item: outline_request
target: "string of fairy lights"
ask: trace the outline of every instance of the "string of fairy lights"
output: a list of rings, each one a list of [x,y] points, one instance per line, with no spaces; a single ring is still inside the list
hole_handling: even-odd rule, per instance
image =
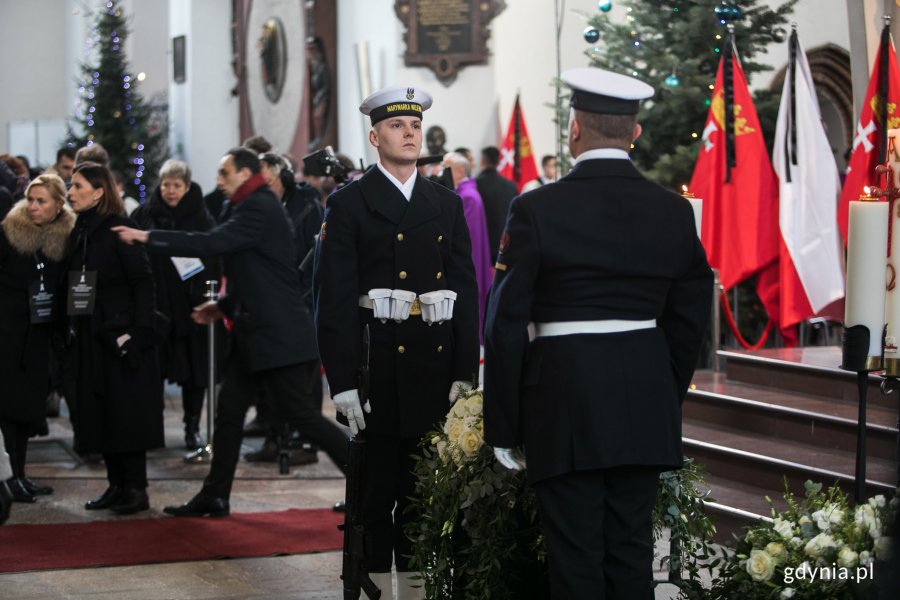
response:
[[[96,22],[92,27],[85,44],[84,55],[85,63],[105,45],[113,56],[117,65],[122,65],[121,85],[123,90],[124,103],[121,110],[115,110],[111,116],[116,119],[125,117],[129,126],[136,127],[137,121],[132,112],[134,107],[131,88],[136,82],[144,81],[145,73],[139,73],[135,78],[123,70],[128,61],[122,50],[123,37],[116,30],[110,31],[107,38],[102,37]],[[98,88],[102,85],[100,78],[102,74],[97,70],[89,71],[85,70],[79,89],[80,96],[75,102],[75,115],[85,125],[87,145],[93,145],[95,137],[91,130],[95,125],[96,104]],[[139,200],[142,204],[147,196],[146,186],[142,183],[145,169],[144,143],[134,142],[131,146],[134,156],[131,162],[134,166],[134,185],[138,188]],[[108,15],[118,17],[122,15],[117,0],[108,0],[104,5]]]
[[[743,12],[737,3],[724,0],[714,7],[714,15],[720,25],[725,27],[743,18]],[[626,21],[633,26],[629,33],[632,38],[632,45],[636,48],[640,48],[642,44],[635,22],[635,17],[631,14],[633,10],[631,6],[626,6]],[[583,30],[583,38],[588,44],[595,45],[600,39],[600,32],[594,25],[590,25]],[[672,72],[663,81],[664,86],[673,89],[681,87],[681,81],[677,73],[677,67],[673,65]],[[603,13],[609,13],[613,7],[613,0],[599,0],[598,5],[598,10]],[[600,55],[601,49],[595,46],[590,51],[595,55]],[[722,34],[716,33],[715,38],[718,44],[723,38]],[[713,49],[716,55],[721,54],[721,48],[717,46]],[[676,6],[671,8],[673,13],[680,13],[680,8]],[[711,62],[707,70],[711,73],[715,72]],[[711,82],[707,88],[712,91],[715,85]],[[704,103],[708,107],[711,101],[708,97]],[[640,75],[636,70],[631,73],[636,77]],[[691,134],[693,138],[698,138],[697,132]]]

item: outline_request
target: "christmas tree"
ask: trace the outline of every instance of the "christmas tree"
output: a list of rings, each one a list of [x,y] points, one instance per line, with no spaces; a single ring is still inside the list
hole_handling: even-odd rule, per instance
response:
[[[76,105],[74,120],[84,134],[78,138],[70,128],[69,145],[77,147],[99,142],[110,155],[110,168],[123,175],[127,194],[143,202],[150,192],[165,152],[164,128],[154,124],[152,110],[137,91],[139,80],[128,68],[128,60],[124,51],[125,41],[128,34],[127,22],[118,0],[107,0],[103,4],[88,40],[88,51],[95,50],[97,64],[85,63],[82,67],[82,79],[79,85],[80,99]]]
[[[744,72],[752,82],[752,75],[770,68],[753,60],[771,43],[784,43],[788,18],[797,0],[788,0],[773,10],[759,0],[738,0],[731,2],[716,0],[622,0],[627,15],[624,23],[612,21],[607,13],[612,2],[600,2],[601,12],[592,17],[584,38],[597,44],[587,52],[593,65],[634,76],[654,86],[657,92],[652,100],[643,104],[640,116],[643,132],[631,154],[633,160],[649,178],[674,190],[690,180],[700,143],[722,49],[728,33],[726,25],[733,22],[735,42]],[[778,94],[763,92],[755,96],[754,100],[769,148],[772,140],[779,99]]]

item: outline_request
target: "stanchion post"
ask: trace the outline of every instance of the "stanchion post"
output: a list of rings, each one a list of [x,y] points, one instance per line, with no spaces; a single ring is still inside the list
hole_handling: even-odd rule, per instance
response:
[[[185,462],[192,463],[199,463],[211,460],[213,449],[214,426],[215,420],[217,399],[216,352],[216,321],[208,324],[208,367],[207,398],[207,432],[206,445],[189,454],[184,457]],[[207,288],[204,297],[209,301],[216,301],[218,297],[218,282],[214,280],[206,281]]]
[[[712,300],[711,313],[711,327],[710,362],[715,372],[721,371],[720,359],[718,353],[721,337],[721,329],[720,296],[722,292],[722,288],[717,269],[713,269],[714,279]]]

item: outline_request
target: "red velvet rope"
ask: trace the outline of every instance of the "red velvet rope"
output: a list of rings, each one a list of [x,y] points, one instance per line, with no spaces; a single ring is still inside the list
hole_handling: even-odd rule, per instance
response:
[[[741,334],[738,328],[732,312],[728,303],[727,297],[724,291],[720,294],[720,300],[724,310],[727,322],[733,334],[744,349],[753,350],[757,350],[762,348],[767,340],[772,328],[772,322],[771,317],[767,322],[766,326],[759,339],[755,344],[750,344]]]

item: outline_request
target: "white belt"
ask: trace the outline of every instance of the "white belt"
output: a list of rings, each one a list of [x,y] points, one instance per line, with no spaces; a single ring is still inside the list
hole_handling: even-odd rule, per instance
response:
[[[656,319],[639,321],[631,320],[611,319],[609,320],[580,321],[535,323],[535,337],[541,337],[583,334],[600,334],[624,332],[656,328]]]

